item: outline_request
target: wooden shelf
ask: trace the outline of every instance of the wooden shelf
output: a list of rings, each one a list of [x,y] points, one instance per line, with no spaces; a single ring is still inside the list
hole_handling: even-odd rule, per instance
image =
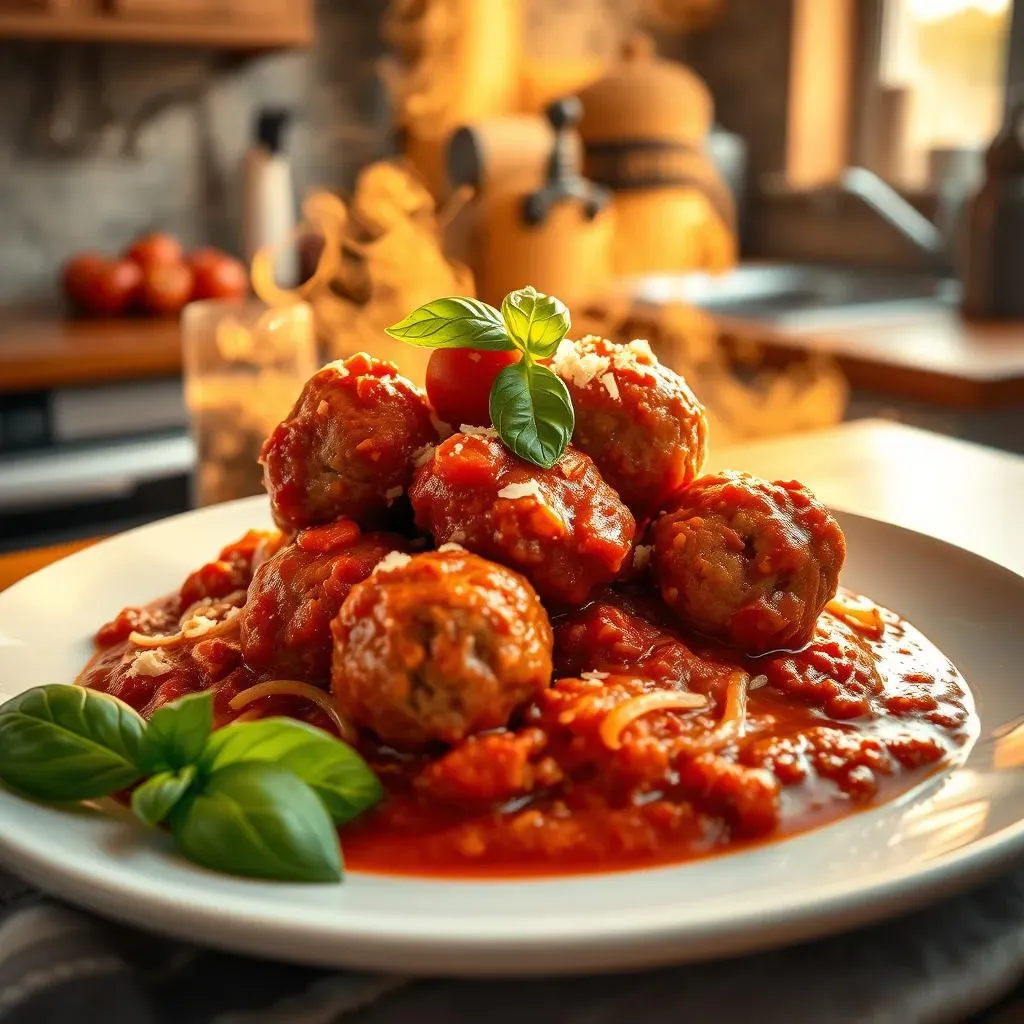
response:
[[[45,12],[32,13],[0,12],[0,38],[35,39],[62,41],[113,42],[205,46],[226,49],[256,50],[308,46],[314,41],[312,6],[298,1],[285,19],[271,21],[252,19],[218,22],[170,22],[127,19],[104,14],[66,13],[55,15]]]
[[[93,320],[55,317],[39,313],[5,310],[0,312],[0,392],[15,392],[175,375],[181,373],[182,359],[179,321],[175,319],[137,319]]]

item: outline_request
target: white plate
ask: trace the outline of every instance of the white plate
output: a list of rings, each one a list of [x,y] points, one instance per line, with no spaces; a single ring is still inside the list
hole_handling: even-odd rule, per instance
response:
[[[482,974],[616,969],[733,954],[831,932],[889,915],[972,883],[1024,848],[1024,682],[1024,579],[959,549],[889,525],[843,515],[850,551],[844,582],[904,614],[954,660],[975,692],[981,720],[981,736],[964,763],[897,801],[795,839],[687,865],[589,877],[499,882],[453,882],[354,875],[333,887],[255,883],[210,873],[179,860],[167,844],[127,822],[52,810],[0,792],[0,859],[32,883],[109,916],[207,944],[309,963],[427,973]],[[0,699],[37,684],[71,680],[87,657],[95,627],[125,604],[148,600],[177,586],[185,574],[249,526],[266,525],[266,500],[251,499],[169,519],[120,536],[58,562],[0,594]]]

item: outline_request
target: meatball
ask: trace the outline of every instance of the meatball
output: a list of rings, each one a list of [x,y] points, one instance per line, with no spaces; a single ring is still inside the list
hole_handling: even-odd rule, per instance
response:
[[[342,362],[330,363],[308,380],[290,413],[275,429],[262,447],[261,460],[275,522],[284,530],[291,531],[345,517],[367,527],[379,525],[381,517],[408,486],[412,473],[412,453],[438,438],[425,397],[411,382],[400,376],[394,364],[359,353]]]
[[[332,691],[339,710],[357,725],[372,730],[380,739],[399,748],[416,748],[430,742],[456,743],[469,735],[506,726],[516,710],[533,699],[549,685],[552,671],[552,631],[545,612],[529,583],[515,572],[464,551],[440,551],[388,559],[366,580],[353,588],[333,623]]]
[[[682,623],[752,654],[802,647],[811,641],[818,617],[835,594],[845,555],[845,539],[837,522],[809,490],[797,482],[769,482],[746,474],[730,472],[700,479],[687,489],[675,509],[661,516],[654,524],[654,570],[663,598]]]
[[[453,542],[524,573],[545,602],[573,607],[583,603],[597,588],[613,580],[629,554],[636,524],[630,512],[602,479],[591,459],[570,446],[553,469],[543,470],[517,457],[499,440],[493,428],[454,435],[436,448],[430,459],[419,468],[409,493],[419,528],[432,534],[438,544]]]
[[[576,341],[563,340],[550,365],[568,387],[575,411],[574,445],[592,458],[606,481],[615,489],[639,522],[661,510],[699,474],[707,452],[707,423],[704,409],[683,378],[657,361],[646,341],[633,341],[623,346],[598,337],[588,336]]]
[[[401,537],[384,533],[361,534],[358,526],[349,520],[300,532],[294,542],[276,553],[258,569],[248,591],[247,601],[240,615],[240,644],[246,664],[262,675],[326,684],[329,680],[332,644],[330,624],[353,586],[368,577],[374,566],[391,551],[405,547]]]

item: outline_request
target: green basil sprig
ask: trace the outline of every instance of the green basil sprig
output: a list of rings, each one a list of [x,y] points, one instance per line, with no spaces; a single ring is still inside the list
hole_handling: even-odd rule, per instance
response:
[[[190,860],[215,870],[257,878],[314,882],[339,881],[344,873],[335,825],[346,823],[381,801],[383,787],[363,759],[346,744],[309,725],[282,717],[235,724],[212,732],[212,693],[204,692],[184,697],[157,710],[148,723],[132,709],[112,696],[78,687],[56,685],[29,690],[0,707],[0,781],[21,794],[45,802],[74,802],[106,796],[135,785],[130,806],[137,817],[149,826],[167,825],[180,852]]]
[[[569,311],[560,300],[528,286],[506,295],[500,311],[476,299],[457,297],[442,298],[423,305],[386,331],[395,338],[420,347],[520,351],[522,360],[503,369],[494,380],[489,397],[490,417],[501,439],[516,455],[547,470],[556,464],[570,441],[575,424],[573,406],[566,386],[556,374],[537,361],[551,357],[571,326]]]

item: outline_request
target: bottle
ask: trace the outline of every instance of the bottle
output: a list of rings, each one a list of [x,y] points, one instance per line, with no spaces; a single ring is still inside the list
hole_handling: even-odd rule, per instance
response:
[[[1024,319],[1024,138],[1024,100],[1018,99],[1011,108],[1006,121],[988,149],[985,159],[985,180],[971,202],[968,210],[962,311],[966,317],[978,319]]]
[[[243,195],[243,241],[246,260],[251,264],[256,253],[267,245],[275,248],[275,277],[277,284],[283,287],[292,287],[299,283],[300,273],[298,252],[294,235],[297,222],[297,212],[290,161],[284,151],[284,137],[292,115],[289,110],[278,108],[260,110],[256,118],[254,143],[245,156]]]

